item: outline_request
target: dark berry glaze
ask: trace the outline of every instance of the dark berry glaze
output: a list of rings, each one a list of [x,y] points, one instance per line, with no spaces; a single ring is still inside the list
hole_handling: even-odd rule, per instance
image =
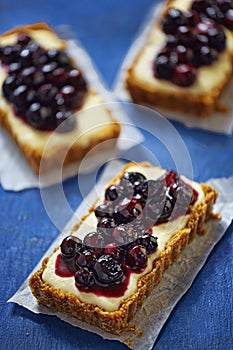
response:
[[[174,8],[169,9],[161,24],[162,29],[166,36],[164,44],[158,53],[153,63],[153,73],[156,78],[168,80],[174,84],[181,87],[187,87],[191,86],[195,83],[198,73],[199,68],[205,66],[210,65],[218,59],[219,54],[225,50],[226,44],[226,35],[224,29],[233,30],[233,4],[232,0],[193,0],[191,7],[188,11],[184,12]]]
[[[5,69],[7,76],[2,86],[2,93],[5,98],[12,106],[15,115],[34,128],[39,130],[52,131],[62,124],[63,125],[57,130],[63,132],[72,130],[75,126],[75,119],[72,114],[77,110],[81,108],[87,91],[87,84],[81,72],[73,64],[72,60],[65,51],[56,49],[46,49],[42,47],[27,34],[19,33],[17,41],[14,45],[0,46],[0,60],[1,64]]]
[[[153,236],[153,226],[157,226],[168,222],[191,213],[192,208],[198,199],[198,192],[188,184],[184,182],[176,172],[170,171],[156,180],[147,180],[145,176],[136,172],[126,172],[118,182],[106,189],[103,201],[94,211],[97,221],[96,231],[87,233],[82,240],[72,235],[63,239],[60,248],[61,253],[57,256],[55,272],[59,277],[74,277],[76,287],[81,291],[107,297],[118,297],[123,296],[128,286],[131,274],[142,274],[148,265],[148,259],[150,255],[156,252],[158,246],[157,237]]]
[[[63,254],[59,254],[56,259],[55,268],[55,274],[63,278],[67,278],[72,277],[75,275],[75,272],[71,270],[71,269],[68,262],[67,261],[62,255]]]

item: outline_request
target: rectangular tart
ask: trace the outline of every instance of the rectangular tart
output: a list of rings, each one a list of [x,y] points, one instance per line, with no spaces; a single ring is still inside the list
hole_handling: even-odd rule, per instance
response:
[[[67,314],[101,328],[106,331],[119,335],[126,330],[132,330],[130,323],[146,298],[150,295],[154,287],[159,284],[166,270],[179,259],[180,253],[192,240],[205,233],[204,223],[209,219],[216,219],[220,217],[211,210],[217,198],[217,190],[206,184],[199,184],[171,171],[169,172],[145,162],[136,164],[132,163],[127,164],[105,189],[105,194],[93,204],[88,213],[73,228],[70,235],[64,239],[51,256],[44,259],[41,268],[30,277],[29,284],[32,292],[39,303]]]
[[[35,172],[46,172],[57,167],[80,161],[91,148],[110,139],[113,147],[114,147],[121,131],[120,125],[105,106],[103,99],[88,83],[85,74],[66,50],[67,46],[66,41],[60,39],[52,28],[45,23],[37,23],[29,25],[18,27],[0,36],[0,123],[9,133]]]
[[[221,42],[224,39],[219,39],[220,43],[223,47],[217,50],[211,46],[219,44],[209,44],[214,40],[207,35],[204,31],[202,26],[201,30],[197,29],[198,19],[196,26],[189,24],[190,20],[186,20],[187,23],[177,27],[178,29],[170,28],[164,30],[163,23],[164,19],[167,15],[169,10],[173,9],[177,9],[185,13],[192,7],[193,0],[171,0],[166,2],[160,15],[150,31],[144,44],[126,71],[125,80],[126,87],[132,99],[136,103],[161,108],[166,111],[175,111],[182,112],[201,117],[210,117],[215,111],[226,112],[229,106],[224,106],[219,102],[223,92],[228,85],[232,77],[233,65],[233,31],[210,21],[208,25],[213,27],[212,33],[218,28],[225,33],[225,46]],[[193,45],[193,37],[184,37],[189,31],[199,36],[198,40]],[[165,63],[166,57],[156,58],[163,53],[169,58],[169,62]],[[200,50],[203,50],[203,58],[201,63],[200,56],[201,58]],[[158,63],[154,62],[159,62],[163,67],[158,68]],[[180,50],[178,54],[176,50],[178,45]]]

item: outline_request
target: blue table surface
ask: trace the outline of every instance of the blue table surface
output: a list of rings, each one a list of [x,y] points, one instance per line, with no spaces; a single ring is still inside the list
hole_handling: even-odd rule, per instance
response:
[[[33,189],[17,192],[5,191],[0,187],[1,208],[0,213],[1,254],[0,273],[1,278],[0,299],[0,350],[51,349],[64,350],[77,349],[127,349],[120,342],[107,341],[94,334],[73,327],[54,317],[34,314],[20,306],[6,302],[20,286],[57,235],[59,231],[50,220],[43,205],[39,189]],[[120,0],[116,1],[100,0],[67,1],[61,0],[41,0],[37,1],[19,0],[0,0],[0,33],[8,30],[15,26],[40,21],[46,21],[53,27],[63,24],[69,25],[74,35],[80,39],[107,84],[108,88],[112,87],[114,78],[129,47],[133,41],[147,13],[155,2],[151,0]],[[219,243],[215,246],[191,287],[178,303],[165,324],[154,346],[155,350],[166,349],[225,349],[233,349],[233,307],[232,303],[233,279],[233,226],[231,225]],[[183,140],[191,157],[195,180],[202,181],[214,177],[228,177],[233,175],[233,137],[212,133],[197,129],[188,129],[175,121],[173,124]],[[74,176],[63,184],[66,197],[73,209],[81,203],[81,194],[77,186],[77,180]],[[157,155],[151,138],[147,136],[143,144]],[[163,152],[160,156],[161,164],[170,167],[169,160],[163,158]]]

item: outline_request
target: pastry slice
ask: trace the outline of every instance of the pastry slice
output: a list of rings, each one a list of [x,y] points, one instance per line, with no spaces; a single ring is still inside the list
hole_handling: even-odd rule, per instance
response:
[[[90,149],[106,140],[111,140],[113,147],[119,135],[121,127],[105,106],[102,98],[89,84],[83,72],[66,50],[66,42],[60,39],[52,29],[46,23],[38,23],[14,29],[0,36],[0,121],[2,126],[6,128],[36,173],[48,171],[58,166],[66,165],[81,160]],[[43,169],[39,168],[43,157]],[[45,148],[50,139],[50,146]]]
[[[151,30],[145,43],[126,73],[126,87],[135,103],[143,104],[162,108],[166,110],[180,111],[202,117],[209,117],[216,111],[227,112],[227,107],[221,105],[220,99],[232,76],[233,66],[233,7],[231,1],[205,0],[201,1],[191,0],[173,0],[166,3],[161,15]]]
[[[198,235],[205,234],[204,224],[206,220],[219,218],[212,211],[218,193],[212,187],[189,180],[173,171],[167,171],[158,167],[154,167],[147,163],[129,163],[123,169],[111,182],[105,189],[103,197],[97,200],[86,215],[74,226],[70,235],[64,238],[51,256],[44,259],[41,268],[30,277],[29,283],[33,294],[39,303],[55,309],[101,328],[106,331],[116,334],[120,334],[125,330],[131,330],[130,324],[137,310],[151,293],[154,287],[159,284],[165,271],[178,259],[182,250],[194,239],[198,239]]]

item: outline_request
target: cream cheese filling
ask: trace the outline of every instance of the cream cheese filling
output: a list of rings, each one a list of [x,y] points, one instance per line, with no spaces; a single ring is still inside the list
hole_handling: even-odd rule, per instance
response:
[[[146,269],[141,274],[131,273],[127,289],[122,297],[112,297],[98,296],[93,293],[80,292],[75,285],[74,277],[68,277],[64,278],[55,274],[55,265],[57,256],[60,252],[60,248],[50,257],[42,276],[42,280],[55,288],[73,295],[79,298],[83,302],[92,304],[100,307],[109,312],[117,310],[121,302],[125,299],[133,295],[137,290],[137,283],[139,278],[152,270],[152,265],[155,258],[157,258],[164,249],[165,245],[172,236],[174,234],[185,227],[190,215],[186,215],[170,222],[153,227],[153,233],[158,239],[158,247],[155,253],[148,256],[148,263]],[[93,231],[96,227],[97,221],[93,212],[85,220],[74,234],[82,239],[89,232]],[[155,180],[164,174],[164,170],[158,167],[147,168],[145,167],[132,166],[126,171],[137,171],[146,175],[147,179]],[[202,188],[199,184],[184,177],[182,177],[184,181],[192,186],[199,194],[198,199],[195,206],[203,201],[204,195]]]
[[[135,80],[140,84],[149,88],[171,93],[178,94],[184,91],[193,95],[199,96],[204,95],[216,88],[225,81],[232,71],[232,66],[233,40],[232,34],[227,30],[225,30],[227,37],[227,48],[218,56],[218,60],[207,66],[203,66],[198,69],[196,81],[189,87],[183,87],[173,84],[169,81],[155,78],[153,74],[153,66],[155,58],[165,41],[166,35],[159,28],[155,26],[149,35],[148,40],[141,52],[133,68],[132,73]],[[192,0],[177,0],[172,2],[171,7],[174,7],[184,11],[188,10],[191,6]]]

